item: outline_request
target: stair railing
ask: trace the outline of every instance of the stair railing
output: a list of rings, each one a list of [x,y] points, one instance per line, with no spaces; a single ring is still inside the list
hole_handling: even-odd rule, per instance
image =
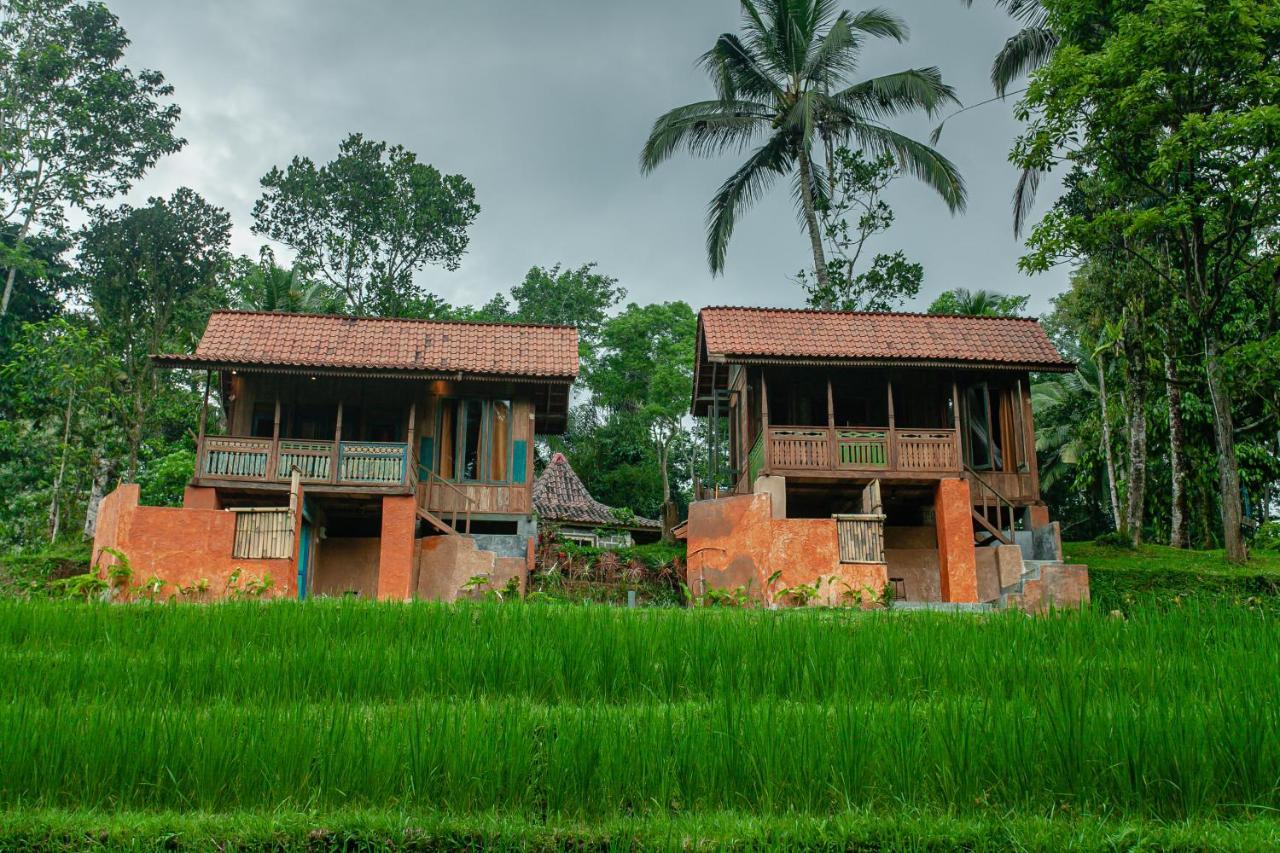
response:
[[[975,481],[980,487],[979,491],[981,496],[982,518],[986,521],[988,508],[994,507],[996,516],[994,531],[997,537],[1005,544],[1013,544],[1015,539],[1014,530],[1016,507],[991,484],[982,477],[980,473],[966,463],[962,463],[965,471],[970,475],[971,482]],[[1002,534],[1005,529],[1002,520],[1006,514],[1008,519],[1008,539]]]
[[[468,535],[470,534],[471,506],[476,503],[475,499],[452,482],[443,478],[435,472],[429,469],[426,471],[427,477],[427,482],[425,486],[425,494],[420,503],[425,511],[430,511],[431,499],[435,485],[439,483],[461,498],[464,516],[464,532]],[[451,517],[450,524],[456,533],[457,528],[458,506],[456,502],[451,510]]]

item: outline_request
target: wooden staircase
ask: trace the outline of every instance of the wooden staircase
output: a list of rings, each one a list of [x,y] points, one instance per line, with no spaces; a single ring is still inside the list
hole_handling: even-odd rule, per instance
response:
[[[457,536],[470,535],[471,519],[471,506],[475,501],[455,484],[440,477],[432,471],[427,471],[427,482],[419,482],[416,492],[416,514],[443,534]],[[451,511],[451,518],[449,522],[427,509],[430,504],[430,500],[437,483],[459,496],[464,506],[463,519],[464,526],[461,533],[458,528],[458,511],[456,507]]]
[[[1014,544],[1014,530],[1016,507],[981,476],[977,471],[965,464],[965,470],[969,473],[971,486],[975,488],[974,497],[976,503],[970,508],[975,524],[975,544],[979,547],[985,547],[996,542],[1007,545]]]

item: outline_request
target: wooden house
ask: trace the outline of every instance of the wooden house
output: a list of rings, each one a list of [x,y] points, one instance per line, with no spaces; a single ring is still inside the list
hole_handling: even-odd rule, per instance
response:
[[[1040,493],[1030,392],[1031,373],[1072,371],[1033,319],[716,307],[699,312],[693,415],[709,419],[711,490],[691,510],[687,528],[691,576],[700,585],[754,586],[758,595],[772,597],[771,586],[825,581],[862,590],[888,588],[903,599],[925,601],[992,601],[1014,586],[1012,561],[1017,553],[1036,563],[1053,561],[1053,529]],[[769,530],[755,537],[752,524]],[[778,570],[781,580],[765,583]]]
[[[532,501],[534,437],[565,429],[570,388],[578,369],[578,340],[573,327],[215,311],[194,353],[155,356],[157,365],[201,371],[207,391],[197,433],[196,467],[181,510],[191,514],[173,524],[220,530],[188,543],[127,541],[127,530],[101,533],[137,564],[155,551],[183,552],[185,565],[158,568],[156,574],[177,584],[193,572],[228,573],[239,559],[287,560],[275,587],[286,595],[349,594],[383,598],[452,598],[473,576],[488,575],[494,585],[523,579],[536,533]],[[222,389],[211,406],[210,385]]]

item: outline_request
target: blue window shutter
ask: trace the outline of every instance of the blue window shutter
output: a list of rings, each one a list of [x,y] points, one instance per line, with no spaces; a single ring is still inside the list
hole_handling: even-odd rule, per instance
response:
[[[420,439],[419,478],[426,479],[429,472],[434,470],[433,437],[428,436]]]
[[[527,456],[527,444],[525,440],[517,440],[513,442],[513,460],[512,481],[516,483],[524,483],[526,478]]]

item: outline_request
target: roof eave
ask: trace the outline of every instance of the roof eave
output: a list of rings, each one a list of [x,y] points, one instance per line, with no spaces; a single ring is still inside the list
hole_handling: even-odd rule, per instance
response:
[[[156,367],[179,369],[233,370],[251,373],[261,373],[407,379],[443,380],[512,381],[548,383],[574,383],[578,374],[530,374],[492,373],[468,370],[424,369],[381,367],[365,367],[354,365],[314,365],[252,362],[220,359],[207,359],[194,355],[170,354],[158,354],[150,356]]]

